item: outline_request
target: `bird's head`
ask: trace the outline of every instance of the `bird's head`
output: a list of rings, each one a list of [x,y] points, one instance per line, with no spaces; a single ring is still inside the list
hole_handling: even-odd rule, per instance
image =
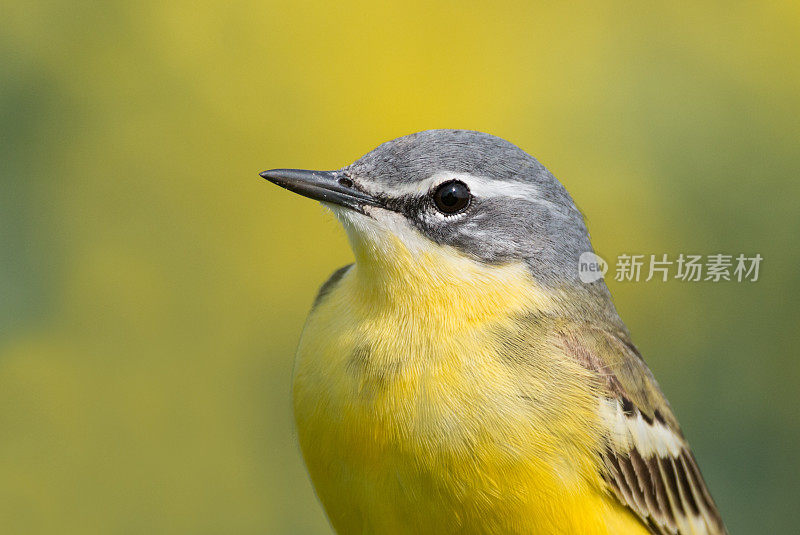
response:
[[[411,280],[415,274],[427,273],[432,280],[469,278],[483,272],[491,277],[503,270],[521,270],[539,287],[554,290],[576,290],[601,297],[608,293],[602,280],[589,284],[582,283],[577,275],[580,254],[592,250],[582,215],[563,186],[541,163],[518,147],[500,138],[479,132],[459,130],[430,130],[409,135],[384,143],[352,164],[337,171],[317,171],[278,169],[262,172],[261,176],[287,189],[319,201],[331,208],[346,229],[360,269]]]

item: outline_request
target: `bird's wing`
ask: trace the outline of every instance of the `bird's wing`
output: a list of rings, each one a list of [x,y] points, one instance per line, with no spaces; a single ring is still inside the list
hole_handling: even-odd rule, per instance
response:
[[[708,491],[693,455],[668,404],[651,372],[625,333],[611,331],[584,324],[560,329],[560,338],[564,350],[583,365],[600,376],[606,392],[600,408],[602,424],[606,435],[606,446],[603,454],[603,478],[616,498],[635,513],[654,534],[722,534],[726,531],[716,506]]]

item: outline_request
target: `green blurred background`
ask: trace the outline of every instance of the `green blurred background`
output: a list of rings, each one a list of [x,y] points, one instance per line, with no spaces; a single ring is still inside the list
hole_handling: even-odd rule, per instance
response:
[[[664,8],[624,2],[584,5],[550,2],[269,3],[248,1],[28,2],[5,0],[0,17],[0,528],[5,533],[330,533],[298,454],[292,423],[289,388],[293,351],[318,284],[351,257],[342,232],[322,207],[265,183],[256,173],[272,167],[339,168],[391,137],[433,127],[475,128],[509,139],[539,158],[564,182],[586,214],[598,253],[611,260],[621,253],[761,253],[765,260],[757,283],[609,283],[619,308],[682,422],[722,512],[733,533],[795,533],[800,522],[798,398],[800,127],[800,7],[798,3],[704,2]]]

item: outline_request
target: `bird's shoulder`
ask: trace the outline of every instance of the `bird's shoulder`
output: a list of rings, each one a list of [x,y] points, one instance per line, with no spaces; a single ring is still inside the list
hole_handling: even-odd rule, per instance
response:
[[[674,414],[652,373],[624,329],[614,326],[558,318],[551,323],[551,334],[564,353],[597,376],[602,391],[599,411],[604,440],[601,470],[609,491],[624,505],[630,509],[656,534],[722,534],[725,529],[716,506],[710,495],[693,455]]]

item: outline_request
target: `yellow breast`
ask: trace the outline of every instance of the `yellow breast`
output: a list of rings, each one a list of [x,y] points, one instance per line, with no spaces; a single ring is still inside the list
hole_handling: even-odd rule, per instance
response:
[[[535,331],[513,336],[525,311],[557,307],[557,297],[535,287],[523,266],[486,267],[446,252],[429,251],[418,255],[397,254],[389,265],[372,266],[363,261],[351,268],[311,312],[298,350],[293,392],[298,435],[303,454],[318,495],[339,534],[512,533],[647,533],[634,518],[605,494],[597,469],[596,399],[582,368],[543,342],[537,346]]]

